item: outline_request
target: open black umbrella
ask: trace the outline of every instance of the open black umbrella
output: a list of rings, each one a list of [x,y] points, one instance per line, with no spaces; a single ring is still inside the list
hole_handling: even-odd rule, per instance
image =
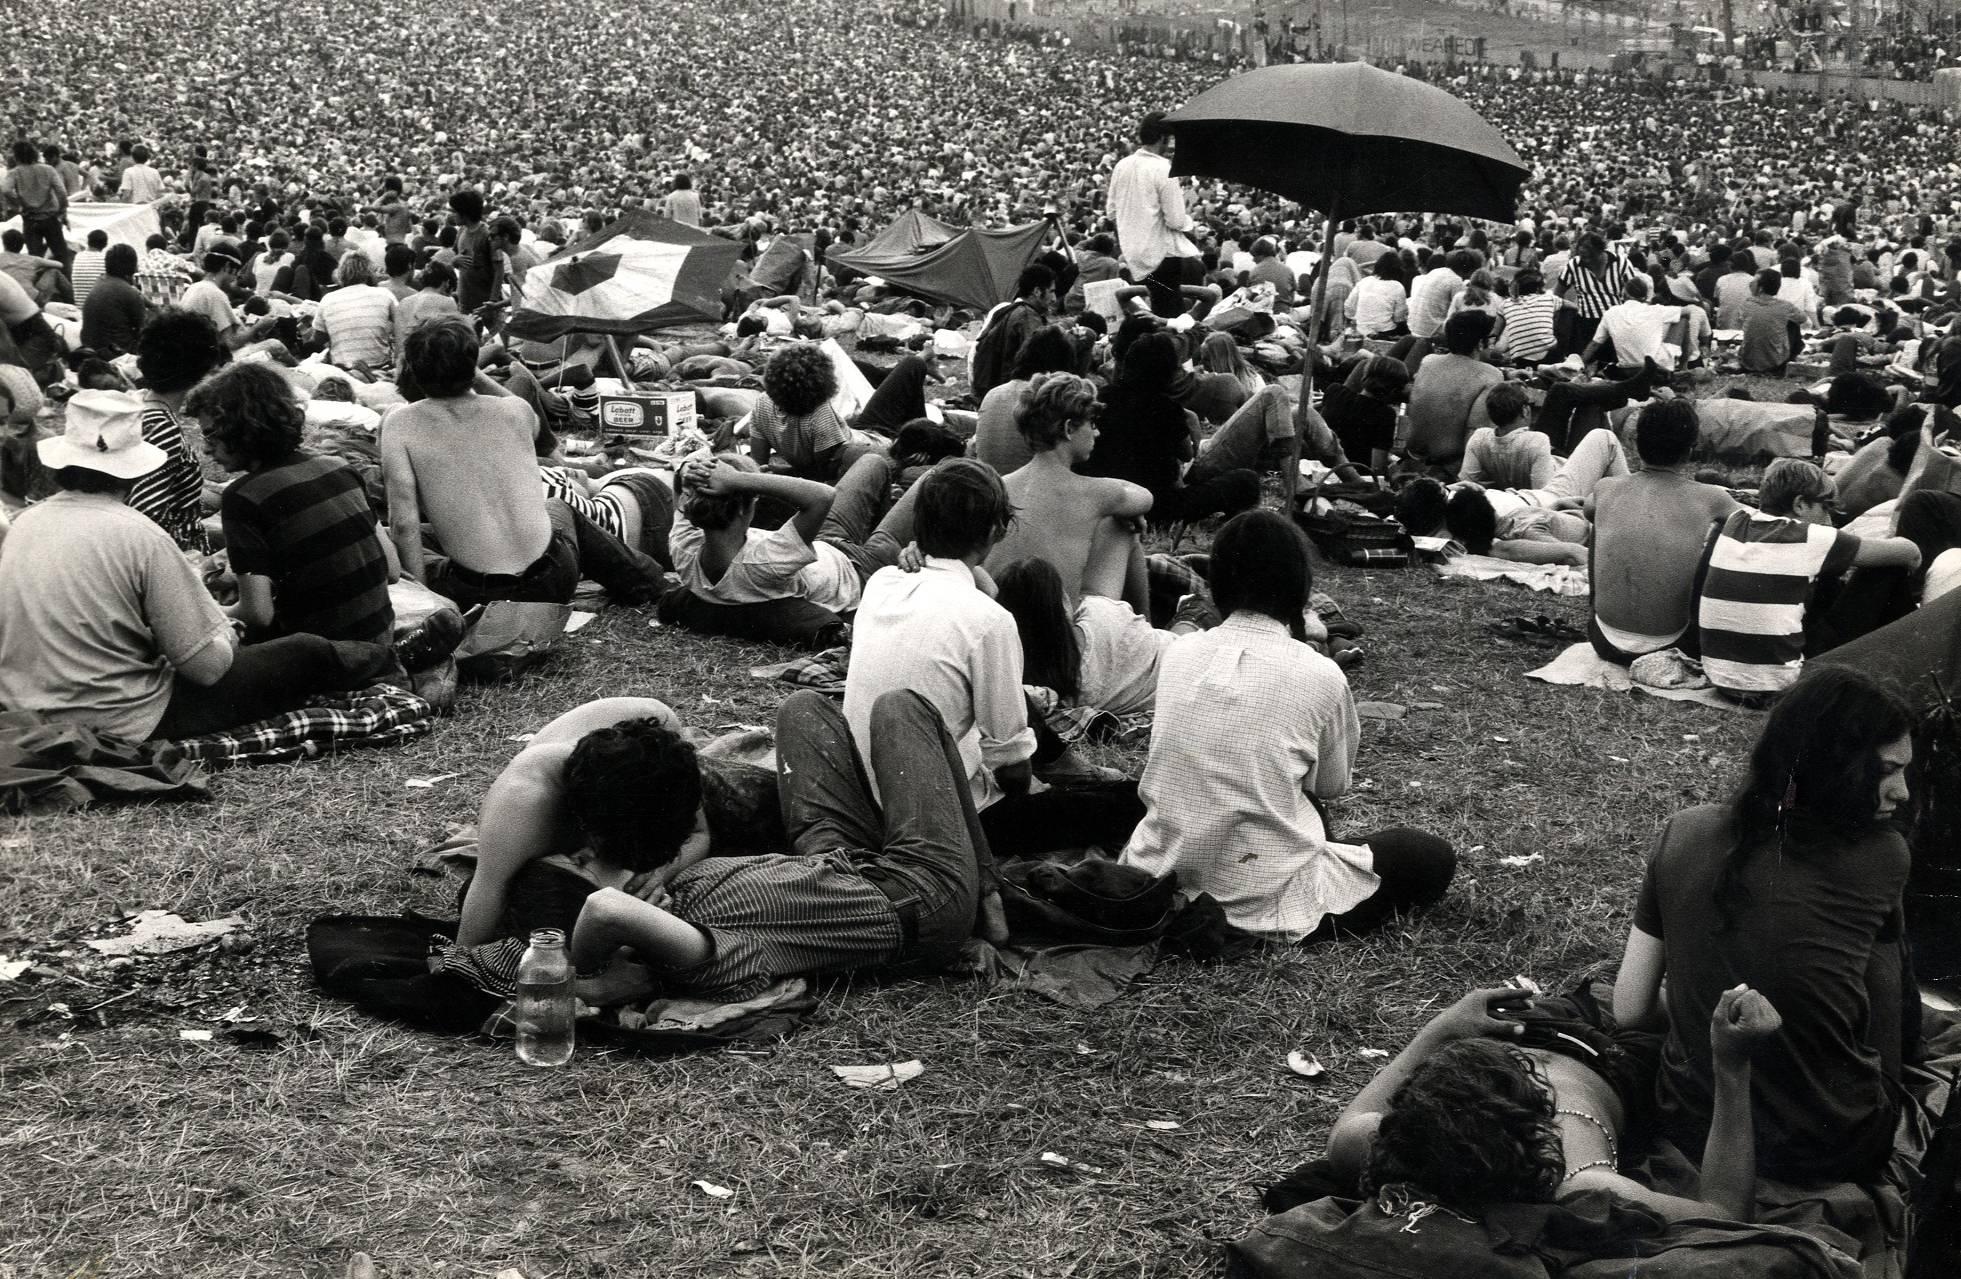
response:
[[[1313,306],[1317,323],[1337,224],[1341,219],[1372,213],[1403,211],[1443,212],[1509,223],[1515,216],[1518,189],[1529,171],[1500,133],[1459,98],[1431,85],[1359,62],[1276,65],[1245,72],[1208,89],[1165,117],[1176,139],[1172,175],[1214,177],[1260,188],[1322,211],[1328,220],[1322,265],[1317,274]]]

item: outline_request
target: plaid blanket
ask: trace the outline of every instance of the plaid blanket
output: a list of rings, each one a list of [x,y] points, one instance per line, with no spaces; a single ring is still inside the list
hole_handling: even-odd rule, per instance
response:
[[[1032,705],[1040,711],[1049,729],[1065,742],[1072,744],[1086,738],[1132,742],[1149,734],[1153,724],[1153,715],[1148,711],[1119,716],[1093,706],[1064,703],[1054,691],[1045,687],[1024,685],[1024,691]]]
[[[785,682],[804,688],[811,688],[829,695],[841,697],[844,693],[850,653],[849,646],[838,646],[785,662],[752,668],[750,672],[752,678]]]
[[[1074,743],[1091,735],[1128,742],[1150,731],[1153,718],[1148,712],[1119,717],[1094,707],[1064,704],[1052,689],[1024,685],[1025,691],[1052,731],[1065,742]],[[751,668],[751,678],[776,680],[842,697],[850,655],[849,646],[841,646],[781,663]]]
[[[186,756],[212,769],[269,763],[314,756],[349,747],[399,742],[426,735],[434,725],[435,711],[424,698],[383,683],[355,692],[323,696],[316,704],[221,733],[186,739],[174,743]]]

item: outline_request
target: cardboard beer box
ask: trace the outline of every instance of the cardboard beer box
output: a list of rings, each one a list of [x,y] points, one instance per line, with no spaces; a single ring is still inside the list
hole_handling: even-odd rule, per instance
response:
[[[636,437],[664,437],[674,435],[696,426],[698,413],[696,397],[692,391],[674,392],[640,392],[616,395],[603,394],[598,398],[597,413],[598,427],[602,440],[617,436]]]

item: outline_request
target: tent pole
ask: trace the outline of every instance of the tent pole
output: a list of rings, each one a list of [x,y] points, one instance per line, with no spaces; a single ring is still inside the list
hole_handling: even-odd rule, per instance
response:
[[[632,384],[629,365],[622,354],[615,334],[607,333],[606,340],[608,349],[615,366],[619,379],[631,388]]]
[[[1317,337],[1321,321],[1321,313],[1334,256],[1334,244],[1340,217],[1340,195],[1330,197],[1321,260],[1317,265],[1316,277],[1311,300],[1310,345],[1316,347],[1320,345]],[[1303,394],[1307,394],[1308,388],[1304,387]]]

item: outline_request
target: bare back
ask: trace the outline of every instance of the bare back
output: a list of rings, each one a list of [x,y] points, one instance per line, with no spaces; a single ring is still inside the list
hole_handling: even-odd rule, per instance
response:
[[[986,570],[996,574],[1018,560],[1034,557],[1046,559],[1057,571],[1072,604],[1086,594],[1122,598],[1127,555],[1092,553],[1111,540],[1100,536],[1111,523],[1110,517],[1128,485],[1121,481],[1080,476],[1069,471],[1030,464],[1011,473],[1002,481],[1017,512],[1008,532],[985,561]]]
[[[411,468],[422,520],[433,528],[444,555],[480,574],[520,574],[546,552],[551,536],[533,443],[537,423],[532,409],[519,398],[472,395],[423,400],[391,413],[384,428]],[[388,465],[390,449],[383,449],[384,466]]]
[[[1601,480],[1595,490],[1592,583],[1594,613],[1607,625],[1644,635],[1662,636],[1682,632],[1691,620],[1693,579],[1712,521],[1737,508],[1726,490],[1671,472],[1652,471]]]

